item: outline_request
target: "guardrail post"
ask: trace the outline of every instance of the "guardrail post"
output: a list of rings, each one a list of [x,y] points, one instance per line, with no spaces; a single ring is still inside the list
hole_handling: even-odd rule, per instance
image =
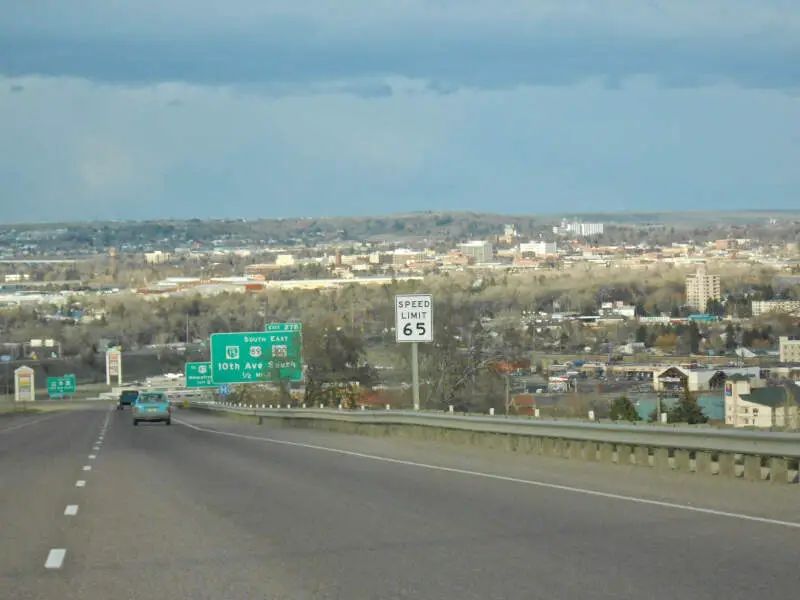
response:
[[[669,460],[669,452],[668,448],[659,447],[654,449],[654,465],[656,469],[663,470],[671,470],[671,466]]]
[[[580,460],[582,458],[583,450],[583,444],[578,440],[569,440],[569,457],[572,459],[576,459]]]
[[[622,465],[629,466],[631,463],[631,446],[624,444],[618,444],[617,447],[617,464]]]
[[[675,449],[675,467],[677,471],[682,472],[691,472],[691,464],[690,453],[688,450],[680,449]]]
[[[732,453],[720,452],[718,456],[719,475],[726,477],[730,477],[734,478],[737,476],[736,472],[735,455]]]
[[[454,414],[454,407],[453,405],[449,405],[449,412],[450,414]]]
[[[608,463],[613,463],[613,445],[610,443],[600,443],[600,458],[601,462]]]
[[[708,475],[712,475],[712,460],[711,453],[706,451],[697,451],[695,454],[695,471],[697,474]]]
[[[777,484],[788,484],[788,462],[786,458],[782,457],[771,457],[769,463],[770,470],[769,479],[770,483]]]
[[[641,445],[637,445],[634,449],[634,461],[636,466],[645,467],[650,467],[650,462],[649,455],[650,451],[648,446]]]
[[[759,481],[762,479],[761,466],[761,456],[748,454],[744,456],[744,479],[750,481]]]
[[[539,417],[540,419],[540,410],[539,408],[535,408],[534,411],[534,417],[538,419]]]
[[[593,462],[597,460],[597,443],[594,441],[585,441],[583,445],[583,457],[586,461]]]
[[[553,456],[554,452],[554,442],[553,438],[546,437],[542,439],[542,456]]]

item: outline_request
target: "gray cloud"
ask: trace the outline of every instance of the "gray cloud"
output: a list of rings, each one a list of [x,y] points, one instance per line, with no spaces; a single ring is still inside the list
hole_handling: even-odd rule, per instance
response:
[[[110,3],[105,0],[83,0],[80,11],[62,0],[8,3],[0,27],[0,72],[13,77],[32,74],[77,76],[110,82],[181,81],[208,84],[309,84],[316,81],[399,75],[433,81],[442,91],[463,87],[511,87],[522,84],[570,85],[589,77],[604,77],[611,88],[627,77],[645,74],[658,75],[666,85],[695,86],[728,78],[750,87],[791,88],[800,85],[800,6],[793,0],[672,0],[660,2],[632,2],[625,0],[510,0],[500,3],[489,0],[388,1],[346,0],[293,3],[274,0],[141,0],[136,3]],[[387,91],[363,88],[365,96]]]
[[[312,94],[300,94],[300,88],[273,95],[258,88],[196,86],[177,83],[117,86],[65,78],[0,79],[0,90],[24,85],[25,95],[0,92],[4,134],[0,139],[0,172],[4,197],[14,199],[0,217],[7,220],[191,217],[236,217],[370,214],[432,209],[455,209],[534,213],[560,207],[568,211],[714,208],[793,207],[800,182],[800,145],[787,123],[800,122],[797,100],[782,93],[726,85],[666,91],[649,79],[627,79],[613,92],[597,81],[566,87],[523,87],[505,90],[458,89],[442,95],[424,81],[397,78],[317,84]],[[351,94],[351,87],[392,91],[370,99]],[[177,99],[182,103],[178,111],[168,105]]]
[[[721,39],[740,41],[745,37],[759,36],[777,43],[782,41],[796,44],[800,30],[800,16],[795,0],[668,0],[647,2],[624,0],[510,0],[499,2],[491,0],[306,0],[302,3],[279,0],[143,0],[133,3],[112,3],[105,0],[83,0],[74,3],[57,0],[6,3],[0,31],[8,34],[80,39],[125,39],[200,40],[240,38],[263,38],[267,33],[284,42],[291,39],[323,42],[407,39],[411,36],[429,35],[439,39],[470,39],[492,37],[578,38],[595,35],[644,40]]]

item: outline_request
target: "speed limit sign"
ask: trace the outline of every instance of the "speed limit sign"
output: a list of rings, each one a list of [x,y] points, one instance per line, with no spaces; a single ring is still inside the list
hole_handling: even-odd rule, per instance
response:
[[[395,299],[396,329],[396,342],[433,342],[433,307],[432,294],[409,294],[407,295],[397,295]]]

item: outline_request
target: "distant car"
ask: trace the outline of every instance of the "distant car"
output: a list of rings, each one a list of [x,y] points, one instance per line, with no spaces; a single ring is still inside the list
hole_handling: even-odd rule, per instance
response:
[[[120,396],[118,405],[116,410],[124,410],[124,406],[132,406],[135,402],[140,393],[136,390],[123,390]]]
[[[155,422],[163,422],[167,425],[171,425],[171,413],[172,409],[168,396],[162,392],[143,392],[139,394],[133,407],[133,425],[137,427],[140,421]]]

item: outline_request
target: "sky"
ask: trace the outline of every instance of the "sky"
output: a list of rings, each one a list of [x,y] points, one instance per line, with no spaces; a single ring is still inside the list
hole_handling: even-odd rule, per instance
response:
[[[372,215],[431,210],[462,210],[531,215],[618,211],[800,209],[800,2],[789,0],[230,0],[142,0],[126,3],[103,0],[30,0],[0,4],[0,222],[172,218],[258,218]]]

